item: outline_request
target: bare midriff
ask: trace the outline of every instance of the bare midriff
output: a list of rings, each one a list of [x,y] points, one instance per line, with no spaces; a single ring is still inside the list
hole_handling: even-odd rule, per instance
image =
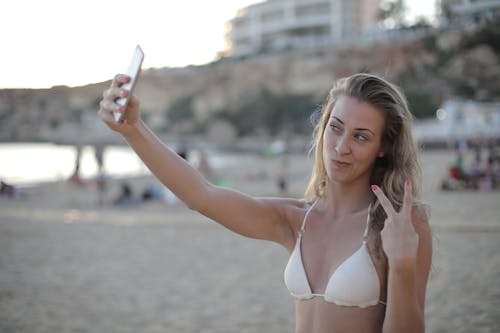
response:
[[[312,299],[296,301],[296,333],[341,333],[359,332],[368,333],[378,333],[382,332],[382,327],[385,311],[385,306],[381,304],[364,308],[341,306],[327,302],[321,297],[313,297]]]

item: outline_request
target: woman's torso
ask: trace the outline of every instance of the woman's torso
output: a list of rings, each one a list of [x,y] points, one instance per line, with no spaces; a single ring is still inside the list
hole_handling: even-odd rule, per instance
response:
[[[296,243],[294,248],[290,247],[288,252],[293,253],[296,246],[299,246],[300,255],[309,288],[312,293],[320,295],[305,299],[296,300],[296,322],[297,332],[380,332],[385,312],[385,305],[376,302],[372,305],[363,307],[338,305],[330,301],[326,301],[324,295],[326,288],[333,289],[330,280],[340,266],[362,248],[364,232],[366,228],[366,218],[368,211],[358,212],[346,218],[333,219],[321,211],[311,210],[307,219],[301,240]],[[382,263],[374,262],[368,254],[369,260],[376,272],[375,278],[380,291],[380,300],[385,300],[385,283],[378,283],[385,280]],[[297,216],[292,223],[298,237],[308,207],[302,211],[301,217]],[[352,282],[356,284],[356,273]]]

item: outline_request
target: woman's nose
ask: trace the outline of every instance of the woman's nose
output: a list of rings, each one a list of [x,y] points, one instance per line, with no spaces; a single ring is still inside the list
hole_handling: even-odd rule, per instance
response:
[[[334,148],[338,155],[344,155],[350,153],[349,140],[345,136],[341,136],[336,143],[335,148]]]

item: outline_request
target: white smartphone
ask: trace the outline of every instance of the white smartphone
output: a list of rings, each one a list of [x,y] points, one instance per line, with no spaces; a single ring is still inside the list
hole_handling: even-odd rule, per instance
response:
[[[127,97],[120,98],[115,102],[123,106],[125,111],[121,113],[119,112],[114,112],[114,117],[116,122],[119,122],[123,117],[126,111],[128,103],[129,97],[132,96],[136,83],[138,79],[144,57],[144,53],[139,45],[137,45],[131,61],[126,74],[131,77],[128,83],[122,85],[121,88],[129,91]]]

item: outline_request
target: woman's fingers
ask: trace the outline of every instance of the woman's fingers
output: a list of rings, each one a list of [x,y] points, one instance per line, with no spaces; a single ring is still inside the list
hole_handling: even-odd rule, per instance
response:
[[[413,201],[412,186],[411,181],[406,179],[405,183],[403,204],[401,214],[402,212],[403,217],[408,219],[411,218],[411,213]]]
[[[116,87],[118,87],[126,83],[130,80],[130,77],[124,74],[117,74],[112,81],[111,86],[111,88]]]
[[[125,89],[118,87],[110,87],[110,88],[104,91],[103,94],[103,99],[107,99],[115,101],[116,99],[126,97],[129,93],[129,91]]]
[[[390,201],[379,187],[375,185],[372,185],[372,189],[379,201],[382,206],[388,217],[393,219],[397,216],[399,216],[404,220],[411,221],[411,217],[413,201],[412,186],[410,180],[406,180],[404,187],[404,194],[402,206],[400,212],[397,212],[393,206]]]
[[[105,122],[109,124],[115,122],[112,113],[108,111],[104,108],[103,109],[102,105],[98,112],[99,117]],[[103,103],[102,101],[101,104]]]
[[[100,109],[104,111],[109,113],[114,112],[123,112],[123,106],[117,103],[116,104],[116,100],[120,98],[126,97],[129,93],[128,91],[119,87],[113,87],[113,86],[103,92],[103,98],[100,103]]]
[[[116,103],[116,99],[121,97],[125,97],[128,92],[124,90],[117,87],[112,87],[108,89],[103,93],[103,98],[99,104],[100,108],[98,114],[103,121],[109,125],[115,123],[115,120],[113,114],[115,111],[120,113],[124,111],[122,106]]]
[[[120,105],[111,100],[107,99],[103,99],[100,103],[100,109],[105,111],[109,113],[114,112],[123,112],[123,106]]]
[[[397,213],[389,200],[380,188],[381,187],[375,186],[377,185],[372,185],[372,189],[382,206],[388,217],[394,216]]]
[[[98,115],[110,128],[123,134],[128,130],[130,130],[132,125],[136,123],[138,119],[139,101],[135,96],[131,95],[129,101],[127,108],[127,113],[120,122],[117,123],[114,116],[114,113],[121,113],[125,112],[125,108],[121,105],[117,103],[117,99],[129,96],[130,92],[122,87],[122,85],[130,80],[129,76],[122,74],[118,74],[113,79],[109,88],[103,92],[103,97],[99,105]]]

